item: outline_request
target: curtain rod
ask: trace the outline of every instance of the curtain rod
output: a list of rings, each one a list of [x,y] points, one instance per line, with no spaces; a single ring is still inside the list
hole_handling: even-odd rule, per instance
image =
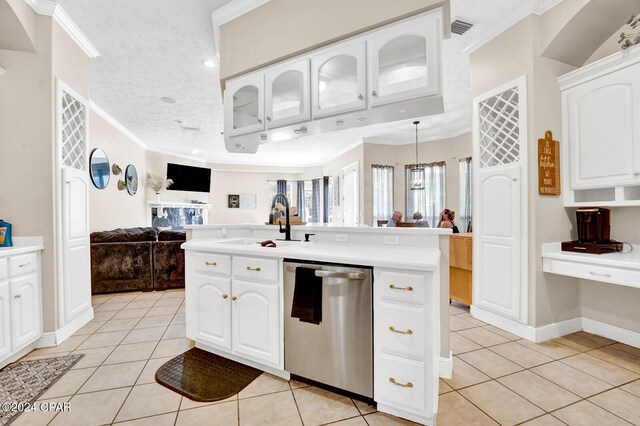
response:
[[[322,179],[326,177],[329,178],[334,176],[322,176],[317,178],[299,179],[294,180],[280,179],[268,179],[265,181],[270,182],[277,182],[280,180],[284,180],[288,182],[310,181],[313,180],[318,179]]]

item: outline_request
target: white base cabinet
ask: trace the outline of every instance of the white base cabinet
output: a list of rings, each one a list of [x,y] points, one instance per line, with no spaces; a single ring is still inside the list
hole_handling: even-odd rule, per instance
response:
[[[0,258],[0,368],[18,357],[41,337],[43,333],[40,267],[40,255],[39,250],[27,253],[22,250],[20,254],[12,256],[9,251],[7,256]]]
[[[210,277],[193,274],[193,296],[188,299],[198,306],[193,312],[193,318],[188,318],[187,322],[192,339],[204,342],[227,350],[231,350],[231,325],[229,295],[231,288],[231,280],[228,278]]]

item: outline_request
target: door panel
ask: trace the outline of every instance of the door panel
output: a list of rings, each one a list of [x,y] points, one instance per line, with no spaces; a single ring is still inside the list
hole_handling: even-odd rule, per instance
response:
[[[33,274],[10,281],[12,328],[12,345],[14,350],[25,345],[36,339],[40,334],[42,330],[40,307],[40,297],[38,285],[38,274]]]
[[[10,298],[9,286],[7,282],[0,284],[0,360],[11,351],[11,333]]]
[[[198,276],[195,277],[196,296],[194,300],[189,301],[197,304],[194,328],[195,334],[194,339],[217,346],[227,350],[231,349],[230,308],[230,279],[226,278],[221,278]]]
[[[279,344],[280,329],[279,325],[278,296],[278,288],[272,285],[258,284],[242,281],[234,280],[233,285],[232,320],[233,350],[236,354],[274,365],[278,365],[280,361]]]
[[[264,115],[264,77],[263,73],[258,73],[247,76],[243,76],[231,81],[227,83],[224,95],[224,104],[225,138],[264,130],[265,126],[263,119]]]
[[[309,63],[308,58],[293,63],[289,63],[277,68],[268,70],[265,74],[265,102],[266,126],[270,129],[305,121],[310,120],[310,96]]]

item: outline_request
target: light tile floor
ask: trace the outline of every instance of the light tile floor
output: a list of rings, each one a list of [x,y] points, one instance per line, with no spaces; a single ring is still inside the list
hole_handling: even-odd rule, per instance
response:
[[[191,401],[155,383],[154,373],[163,363],[193,346],[185,336],[184,291],[93,296],[95,319],[60,346],[32,351],[25,359],[82,352],[86,356],[39,399],[48,402],[71,402],[70,412],[28,412],[20,415],[13,425],[61,425],[65,426],[114,424],[125,425],[313,425],[332,424],[346,426],[408,425],[412,423],[378,412],[367,404],[294,381],[288,382],[265,373],[237,395],[216,403],[199,403]],[[453,379],[440,381],[440,402],[437,426],[456,425],[524,424],[531,425],[640,425],[640,349],[582,332],[541,344],[531,343],[470,317],[468,308],[453,303],[450,307],[451,344],[454,355]]]

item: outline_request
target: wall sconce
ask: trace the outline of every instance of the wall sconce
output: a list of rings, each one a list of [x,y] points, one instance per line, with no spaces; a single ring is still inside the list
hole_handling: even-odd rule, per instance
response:
[[[114,163],[112,166],[112,174],[118,176],[118,175],[122,175],[122,170],[120,166]],[[117,186],[118,190],[122,191],[126,189],[126,183],[123,179],[119,179],[117,183]]]

